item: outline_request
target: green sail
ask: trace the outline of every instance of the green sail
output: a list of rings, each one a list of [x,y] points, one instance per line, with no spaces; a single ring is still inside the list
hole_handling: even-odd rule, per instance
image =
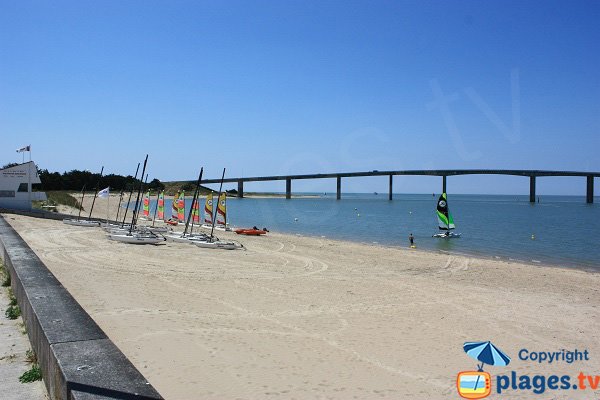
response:
[[[447,202],[447,198],[446,193],[442,193],[438,200],[436,213],[438,218],[438,224],[439,228],[443,230],[447,230],[454,229],[455,227],[452,215],[450,214]]]

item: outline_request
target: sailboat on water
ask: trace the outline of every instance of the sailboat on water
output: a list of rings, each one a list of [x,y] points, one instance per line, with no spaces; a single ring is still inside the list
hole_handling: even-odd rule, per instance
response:
[[[438,220],[438,225],[440,232],[433,235],[433,237],[442,238],[457,238],[462,235],[459,233],[452,232],[455,228],[454,220],[449,210],[447,198],[446,193],[442,193],[438,199],[436,212]]]

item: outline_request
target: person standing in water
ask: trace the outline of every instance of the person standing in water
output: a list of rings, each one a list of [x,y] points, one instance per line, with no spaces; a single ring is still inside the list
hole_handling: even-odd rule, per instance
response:
[[[409,238],[410,246],[413,247],[414,245],[414,237],[412,233],[410,233]]]

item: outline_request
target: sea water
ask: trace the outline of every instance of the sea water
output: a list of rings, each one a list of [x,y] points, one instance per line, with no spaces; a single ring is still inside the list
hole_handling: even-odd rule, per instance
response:
[[[435,210],[439,194],[394,194],[393,200],[389,201],[387,195],[363,194],[343,194],[341,201],[334,196],[321,194],[303,198],[227,198],[227,222],[233,226],[267,228],[271,231],[391,246],[408,247],[408,234],[413,233],[418,248],[429,250],[458,253],[525,262],[550,264],[560,266],[600,269],[600,204],[586,204],[583,196],[540,196],[540,203],[529,203],[529,196],[513,195],[448,195],[448,203],[456,225],[456,232],[463,234],[459,239],[441,239],[432,237],[438,230]],[[165,200],[165,214],[170,215],[171,200]],[[201,209],[205,199],[201,198]],[[188,209],[191,201],[186,201]]]

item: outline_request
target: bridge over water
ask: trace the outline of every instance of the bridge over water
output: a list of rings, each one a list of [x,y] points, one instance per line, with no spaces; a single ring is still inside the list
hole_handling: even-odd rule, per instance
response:
[[[446,193],[447,177],[461,175],[504,175],[528,177],[530,184],[530,202],[535,202],[536,194],[536,177],[555,177],[559,176],[576,177],[586,177],[586,203],[593,203],[594,191],[594,178],[600,177],[600,172],[559,171],[543,170],[504,170],[482,169],[458,169],[454,170],[412,170],[380,171],[376,170],[363,172],[351,172],[316,174],[286,175],[233,178],[226,178],[222,182],[233,183],[237,182],[237,196],[241,198],[244,196],[244,182],[273,181],[286,181],[286,198],[291,198],[292,190],[292,180],[311,179],[328,179],[335,178],[337,182],[337,199],[341,199],[342,178],[378,176],[389,176],[389,200],[392,200],[393,176],[437,176],[442,177],[442,190]],[[200,181],[202,184],[219,183],[221,179],[208,179]]]

